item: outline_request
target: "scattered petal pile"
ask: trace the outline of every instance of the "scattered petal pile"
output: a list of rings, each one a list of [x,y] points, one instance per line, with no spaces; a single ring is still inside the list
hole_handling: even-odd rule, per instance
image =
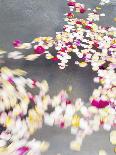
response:
[[[13,46],[18,50],[8,53],[6,51],[0,50],[0,63],[4,63],[3,58],[6,56],[11,59],[22,59],[32,61],[43,55],[52,62],[58,62],[59,69],[64,69],[68,64],[72,57],[73,53],[77,59],[74,63],[80,67],[86,67],[89,63],[93,71],[97,72],[97,77],[94,78],[94,82],[98,84],[98,88],[95,89],[89,99],[89,107],[80,99],[71,100],[67,91],[62,89],[56,96],[51,97],[48,93],[49,88],[46,81],[41,82],[23,77],[27,73],[21,69],[12,70],[6,67],[2,67],[0,70],[0,152],[5,154],[22,155],[39,155],[48,149],[49,145],[47,142],[42,142],[34,140],[30,141],[27,139],[39,128],[41,128],[43,123],[53,127],[55,125],[61,128],[65,129],[69,127],[71,128],[71,134],[75,135],[75,139],[70,144],[70,148],[75,151],[80,151],[83,141],[85,137],[94,133],[102,128],[107,131],[111,131],[110,138],[111,144],[115,146],[114,150],[116,153],[116,130],[113,129],[116,128],[116,75],[115,71],[116,67],[116,28],[112,26],[108,27],[98,26],[98,21],[106,15],[100,12],[101,6],[109,3],[109,0],[101,0],[99,5],[94,9],[87,8],[84,4],[79,3],[74,0],[68,0],[67,4],[69,7],[70,11],[64,15],[66,24],[63,27],[62,32],[57,32],[55,38],[49,37],[40,37],[36,38],[30,43],[23,43],[19,40],[13,41]],[[84,19],[79,18],[79,14],[85,14],[86,13],[88,18]],[[98,155],[107,155],[106,151],[100,150]],[[28,49],[33,49],[33,53],[28,53]],[[49,105],[53,109],[49,113]],[[51,52],[54,46],[55,52]]]
[[[27,73],[22,70],[18,69],[14,70],[10,70],[10,69],[6,67],[2,67],[0,71],[0,150],[7,150],[11,152],[15,150],[15,154],[20,155],[22,155],[26,153],[24,152],[29,152],[30,150],[37,155],[40,154],[37,152],[41,151],[40,146],[39,148],[39,143],[35,141],[36,140],[29,142],[27,145],[27,140],[36,130],[42,126],[42,119],[45,109],[46,111],[47,106],[45,102],[44,103],[44,98],[48,88],[47,83],[46,81],[39,82],[28,78],[24,78],[24,75]],[[38,95],[34,95],[33,93],[35,88],[38,93],[36,94]],[[26,144],[24,147],[23,144]],[[19,140],[22,139],[21,141]]]

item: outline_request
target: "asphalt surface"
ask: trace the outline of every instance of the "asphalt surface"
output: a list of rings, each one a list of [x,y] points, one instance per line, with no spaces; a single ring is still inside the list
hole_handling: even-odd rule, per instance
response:
[[[16,39],[20,39],[25,42],[31,41],[34,38],[38,36],[55,36],[55,32],[61,31],[64,23],[63,18],[68,9],[66,5],[66,0],[0,0],[0,48],[4,49],[10,52],[13,51],[12,40]],[[50,86],[50,94],[54,95],[62,89],[66,88],[70,85],[73,85],[73,89],[71,97],[80,97],[86,102],[88,102],[90,96],[95,86],[93,82],[93,77],[97,74],[92,71],[90,66],[83,69],[77,68],[79,67],[74,66],[73,61],[71,61],[70,66],[64,70],[59,70],[57,64],[51,63],[42,58],[34,62],[23,61],[5,60],[5,65],[12,68],[22,68],[28,71],[28,76],[39,80],[46,79]],[[62,130],[55,127],[51,128],[46,126],[41,130],[36,132],[34,137],[47,140],[51,142],[51,146],[49,150],[45,155],[57,155],[57,153],[61,153],[61,155],[98,155],[99,149],[104,148],[108,153],[108,155],[114,155],[113,150],[112,152],[112,147],[109,142],[109,133],[101,131],[85,139],[81,152],[77,153],[69,150],[69,143],[74,137],[70,135],[70,131]],[[113,20],[116,15],[116,6],[111,4],[104,6],[102,11],[107,15],[101,18],[101,21],[97,24],[109,26],[113,25],[116,26]],[[97,0],[88,0],[90,1],[81,0],[80,2],[86,3],[87,7],[94,8],[97,6],[98,2]]]

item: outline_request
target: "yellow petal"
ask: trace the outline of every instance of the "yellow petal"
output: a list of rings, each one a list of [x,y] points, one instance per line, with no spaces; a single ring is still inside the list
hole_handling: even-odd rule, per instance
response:
[[[7,148],[5,147],[0,147],[0,154],[1,152],[4,153],[7,152]],[[7,154],[8,153],[6,153],[6,154]]]
[[[32,61],[38,58],[40,55],[36,54],[31,54],[27,56],[26,55],[25,59],[28,60]]]
[[[80,117],[78,115],[74,115],[72,121],[72,126],[75,127],[79,127],[80,123]]]
[[[110,142],[113,144],[111,145],[116,145],[116,130],[113,130],[110,134]]]
[[[86,67],[87,65],[87,63],[86,62],[83,62],[79,63],[79,66],[82,67]]]
[[[115,146],[114,151],[116,154],[116,148]]]
[[[99,153],[99,155],[107,155],[106,151],[104,150],[100,150]]]
[[[8,125],[8,127],[11,123],[12,122],[10,117],[7,117],[6,121],[6,125]]]
[[[115,23],[116,21],[116,16],[114,19]]]
[[[97,6],[96,9],[98,10],[102,10],[100,9],[102,8]]]
[[[26,75],[28,73],[26,71],[19,69],[15,69],[13,72],[14,74],[19,76],[22,75]]]
[[[70,149],[74,151],[80,151],[81,145],[76,141],[72,141],[70,144]]]
[[[41,38],[36,38],[32,41],[36,42],[40,42],[41,40]]]
[[[43,142],[40,144],[40,148],[39,148],[41,152],[46,152],[44,151],[48,150],[49,146],[49,143],[47,142]]]
[[[0,49],[0,55],[6,53],[6,51]]]
[[[55,57],[50,54],[46,54],[46,59],[51,59]]]

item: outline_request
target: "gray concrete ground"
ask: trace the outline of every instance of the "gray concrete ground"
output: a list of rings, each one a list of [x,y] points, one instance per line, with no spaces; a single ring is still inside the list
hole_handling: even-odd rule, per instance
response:
[[[66,5],[66,0],[0,0],[0,48],[4,48],[6,50],[12,51],[13,49],[11,44],[12,40],[16,39],[20,39],[27,42],[32,40],[35,37],[40,36],[45,36],[49,35],[51,36],[55,36],[55,32],[62,30],[64,14],[68,9]],[[73,65],[73,62],[70,63],[70,67],[67,68],[63,71],[59,70],[57,64],[53,64],[43,58],[34,62],[16,61],[6,60],[5,66],[6,65],[12,68],[16,68],[19,67],[24,69],[28,72],[28,76],[39,80],[46,79],[50,86],[50,91],[51,95],[53,95],[63,88],[67,88],[69,85],[73,85],[73,97],[82,97],[83,101],[88,101],[89,97],[94,89],[95,85],[92,80],[96,74],[92,72],[90,67],[86,67],[85,69],[80,69]],[[47,140],[51,142],[51,147],[45,155],[55,155],[60,152],[63,155],[98,155],[98,150],[102,148],[107,150],[109,155],[114,155],[113,150],[112,152],[112,147],[109,142],[109,133],[102,131],[96,133],[92,136],[88,137],[84,142],[81,152],[77,153],[73,152],[69,150],[69,141],[75,137],[70,136],[70,131],[61,130],[56,128],[50,128],[45,126],[42,130],[36,132],[35,137],[38,138]],[[107,15],[98,23],[104,25],[115,25],[113,19],[116,15],[116,7],[113,5],[107,5],[103,7],[103,11]],[[98,0],[91,0],[87,1],[83,0],[79,0],[79,2],[84,2],[88,7],[93,8],[98,4]]]

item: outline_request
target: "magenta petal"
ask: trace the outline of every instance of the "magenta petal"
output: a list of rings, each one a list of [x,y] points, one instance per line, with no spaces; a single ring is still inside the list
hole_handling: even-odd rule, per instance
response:
[[[110,47],[115,48],[116,48],[116,44],[115,44]]]
[[[42,54],[46,51],[45,50],[42,46],[36,46],[38,47],[34,49],[36,55],[37,54]]]
[[[80,40],[77,40],[76,43],[77,46],[80,46],[81,44]]]
[[[66,100],[66,105],[68,105],[72,103],[71,100]]]
[[[100,108],[104,108],[109,105],[109,101],[105,101],[101,100],[99,102]]]
[[[29,147],[24,146],[22,147],[17,150],[19,153],[18,155],[25,155],[25,153],[29,151]]]
[[[69,5],[67,6],[75,6],[75,2],[68,1],[70,2],[66,3]]]
[[[60,128],[64,128],[65,125],[64,122],[61,122],[60,124]]]
[[[12,77],[9,77],[8,80],[8,82],[12,84],[14,82]]]
[[[96,107],[99,108],[99,101],[95,100],[92,100],[91,105]]]
[[[21,41],[19,40],[14,40],[12,44],[13,44],[14,47],[17,47],[21,45]]]
[[[91,103],[91,105],[96,107],[99,108],[104,108],[109,105],[109,101],[105,101],[101,100],[97,101],[98,100],[93,100]]]
[[[80,11],[80,13],[85,13],[86,11],[86,9],[85,8],[81,8]]]

